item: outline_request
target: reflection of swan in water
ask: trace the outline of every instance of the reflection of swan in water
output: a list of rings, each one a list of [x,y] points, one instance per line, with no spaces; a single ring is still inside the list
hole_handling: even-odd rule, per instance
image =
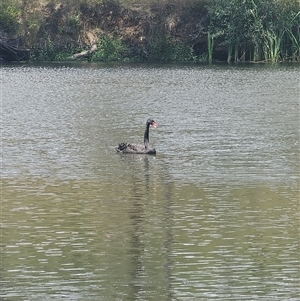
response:
[[[122,174],[126,175],[127,181],[130,177],[132,184],[143,187],[147,189],[148,194],[150,187],[155,188],[156,186],[156,177],[157,179],[156,171],[157,167],[156,160],[156,156],[150,156],[143,154],[133,154],[127,153],[126,155],[118,156],[120,166],[120,170],[122,170]]]
[[[129,198],[125,210],[128,214],[130,225],[129,231],[128,254],[130,265],[129,280],[129,296],[133,299],[138,299],[145,291],[145,279],[150,279],[146,268],[149,263],[149,256],[153,256],[153,253],[164,261],[162,272],[165,280],[163,290],[167,296],[167,300],[174,300],[173,291],[172,280],[174,276],[173,269],[174,263],[172,259],[173,233],[173,213],[174,203],[172,199],[173,195],[173,185],[172,178],[168,171],[168,167],[164,162],[163,155],[158,157],[141,155],[135,153],[131,155],[130,154],[118,156],[122,178],[126,183],[129,194]],[[148,247],[150,246],[155,234],[148,230],[150,226],[154,232],[156,229],[156,217],[161,218],[162,229],[158,237],[154,238],[160,243],[161,248],[154,249],[150,251]],[[150,263],[156,267],[162,268],[159,262]],[[153,209],[156,214],[152,216]]]
[[[154,120],[152,119],[148,119],[146,123],[146,127],[144,135],[144,145],[140,144],[120,143],[118,147],[116,148],[117,152],[127,154],[151,154],[155,155],[157,151],[153,148],[152,148],[149,142],[149,127],[151,126],[155,128],[156,124]]]

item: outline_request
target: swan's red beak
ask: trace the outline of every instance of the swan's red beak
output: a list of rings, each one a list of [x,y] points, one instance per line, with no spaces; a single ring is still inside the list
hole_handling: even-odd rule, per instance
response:
[[[157,124],[153,121],[151,124],[152,127],[156,128]]]

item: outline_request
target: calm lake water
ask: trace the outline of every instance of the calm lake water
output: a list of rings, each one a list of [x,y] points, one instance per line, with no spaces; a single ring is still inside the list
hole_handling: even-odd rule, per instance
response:
[[[299,70],[299,65],[217,65],[213,66],[175,65],[104,65],[88,64],[16,65],[1,65],[1,286],[0,299],[12,301],[68,300],[93,301],[124,301],[259,300],[299,300]],[[154,118],[159,127],[150,130],[150,140],[157,151],[157,156],[116,154],[115,147],[120,142],[142,142],[145,124],[148,117]]]

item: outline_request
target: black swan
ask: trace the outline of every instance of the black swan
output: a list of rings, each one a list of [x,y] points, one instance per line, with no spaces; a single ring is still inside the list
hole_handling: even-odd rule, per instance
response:
[[[144,135],[144,145],[140,144],[120,143],[118,147],[116,148],[117,152],[121,153],[136,154],[151,154],[155,155],[156,154],[156,150],[150,146],[149,141],[149,127],[151,126],[155,128],[156,124],[154,120],[152,119],[148,119],[146,123],[146,127]]]

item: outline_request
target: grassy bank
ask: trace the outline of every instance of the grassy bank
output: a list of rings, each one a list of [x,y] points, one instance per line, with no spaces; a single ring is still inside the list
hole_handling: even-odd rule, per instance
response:
[[[272,62],[285,61],[300,61],[300,6],[298,0],[172,0],[149,0],[145,1],[127,0],[68,0],[64,1],[52,0],[48,1],[32,0],[7,0],[0,3],[0,37],[4,38],[18,46],[26,47],[31,49],[31,60],[47,61],[72,59],[72,54],[91,48],[91,35],[97,46],[96,52],[84,58],[95,61],[233,61],[268,61]]]

